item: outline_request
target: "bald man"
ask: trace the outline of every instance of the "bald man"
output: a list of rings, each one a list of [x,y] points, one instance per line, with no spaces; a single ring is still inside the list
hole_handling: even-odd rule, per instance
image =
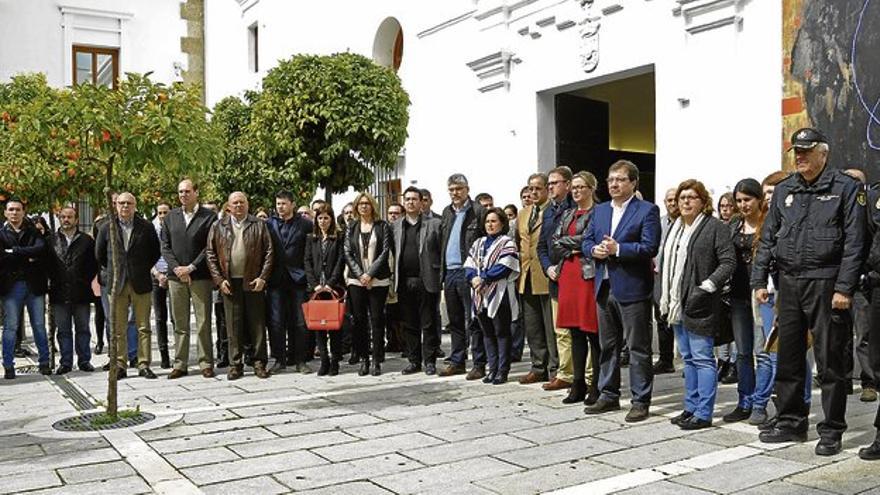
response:
[[[273,258],[274,252],[271,237],[265,222],[250,214],[247,196],[241,192],[233,192],[228,199],[230,214],[213,224],[209,232],[206,253],[209,271],[214,282],[219,288],[223,298],[229,343],[230,365],[227,375],[227,380],[236,380],[243,375],[243,348],[248,342],[254,347],[254,374],[260,378],[268,378],[265,317],[265,289],[273,268]],[[246,334],[251,342],[243,341]]]
[[[138,375],[148,379],[158,378],[151,369],[151,331],[150,318],[152,291],[151,269],[160,258],[160,248],[159,239],[155,229],[150,222],[136,214],[137,204],[134,195],[128,192],[118,194],[116,201],[118,243],[120,264],[119,279],[114,279],[110,238],[111,223],[107,222],[101,226],[96,241],[96,257],[100,266],[103,280],[107,283],[110,296],[115,298],[115,310],[112,316],[115,333],[117,337],[117,379],[126,378],[126,366],[127,346],[126,331],[128,324],[129,308],[133,310],[138,339],[137,363]]]

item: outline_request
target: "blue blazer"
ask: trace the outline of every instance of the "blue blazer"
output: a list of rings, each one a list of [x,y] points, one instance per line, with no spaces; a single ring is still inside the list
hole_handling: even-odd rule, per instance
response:
[[[607,270],[612,295],[621,303],[628,303],[651,299],[654,281],[653,266],[653,258],[657,255],[660,243],[661,231],[659,209],[657,205],[633,197],[626,209],[615,231],[611,233],[612,207],[610,202],[601,203],[595,207],[592,220],[582,242],[582,251],[586,256],[591,253],[594,246],[600,245],[605,236],[611,236],[619,245],[619,253],[604,260],[596,259],[595,291],[597,295],[605,282],[604,278]]]

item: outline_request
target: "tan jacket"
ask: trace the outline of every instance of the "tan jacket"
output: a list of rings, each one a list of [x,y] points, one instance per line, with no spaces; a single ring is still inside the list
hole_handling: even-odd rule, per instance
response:
[[[247,255],[245,264],[243,280],[243,287],[245,291],[251,291],[250,282],[259,277],[268,283],[273,267],[273,246],[267,226],[264,222],[249,214],[243,221],[243,239]],[[209,270],[214,283],[219,286],[224,280],[229,280],[229,264],[234,236],[231,223],[231,216],[227,215],[221,220],[214,223],[209,231],[206,252]]]
[[[516,229],[520,261],[521,271],[518,282],[518,292],[523,295],[528,279],[532,295],[549,295],[549,281],[543,271],[537,252],[537,248],[540,237],[544,209],[549,206],[549,201],[544,203],[539,211],[537,219],[531,231],[529,231],[529,221],[534,205],[527,206],[521,210],[517,217]]]

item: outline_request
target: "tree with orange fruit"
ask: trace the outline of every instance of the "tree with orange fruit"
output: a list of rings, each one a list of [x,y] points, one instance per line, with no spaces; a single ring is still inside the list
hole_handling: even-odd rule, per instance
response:
[[[146,200],[140,205],[143,209],[174,193],[177,182],[182,176],[199,177],[210,165],[222,159],[223,145],[215,126],[207,118],[207,110],[202,103],[200,87],[180,83],[168,85],[152,82],[148,75],[128,74],[115,89],[88,84],[62,89],[50,88],[42,75],[15,76],[9,83],[0,84],[0,178],[1,196],[15,195],[28,202],[31,210],[49,210],[60,203],[86,198],[97,204],[104,200],[113,219],[112,191],[129,190]],[[117,416],[116,373],[109,373],[107,404],[107,414],[114,420]],[[114,280],[118,279],[119,255],[117,221],[110,223]],[[108,342],[109,362],[115,362],[116,334]],[[109,318],[114,316],[115,298],[111,292]]]

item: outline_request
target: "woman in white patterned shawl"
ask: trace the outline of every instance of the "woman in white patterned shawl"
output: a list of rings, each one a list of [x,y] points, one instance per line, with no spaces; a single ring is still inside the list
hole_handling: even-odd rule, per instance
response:
[[[506,382],[510,368],[511,341],[511,315],[519,313],[515,291],[515,282],[521,270],[515,241],[503,233],[507,230],[507,219],[504,211],[496,207],[487,210],[485,217],[486,236],[476,240],[470,249],[468,257],[464,265],[467,279],[472,287],[473,310],[483,330],[484,340],[488,361],[489,371],[483,380],[484,383],[501,384]]]

